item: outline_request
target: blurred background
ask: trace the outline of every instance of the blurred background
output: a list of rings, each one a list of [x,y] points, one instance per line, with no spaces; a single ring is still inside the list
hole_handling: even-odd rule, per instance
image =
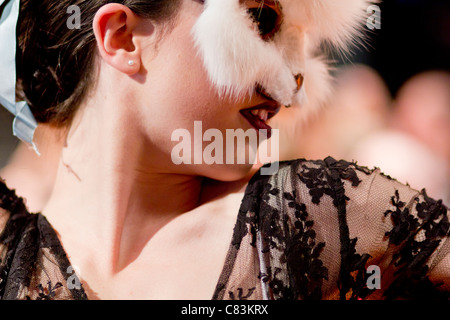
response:
[[[0,167],[3,167],[7,162],[11,154],[15,148],[18,144],[18,140],[12,136],[12,126],[13,116],[4,108],[0,107]]]
[[[336,91],[329,105],[295,130],[294,134],[281,141],[281,159],[305,158],[310,159],[322,159],[328,156],[356,162],[362,166],[379,167],[381,171],[416,189],[426,188],[430,197],[443,199],[446,204],[450,203],[450,0],[387,0],[379,5],[381,12],[381,29],[368,32],[369,38],[362,49],[355,49],[347,59],[341,59],[336,53],[330,57],[337,61],[336,80]],[[0,107],[0,176],[6,179],[10,186],[21,190],[20,194],[28,195],[28,203],[32,210],[38,211],[51,190],[55,167],[58,160],[61,141],[53,138],[52,130],[40,137],[40,145],[48,140],[47,149],[42,150],[44,155],[39,158],[17,141],[11,134],[12,116]]]

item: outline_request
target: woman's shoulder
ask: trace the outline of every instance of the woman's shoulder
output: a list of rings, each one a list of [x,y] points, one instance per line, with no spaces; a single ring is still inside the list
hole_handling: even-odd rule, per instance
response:
[[[280,162],[277,172],[269,175],[263,175],[261,171],[254,175],[247,188],[241,209],[239,228],[234,242],[239,249],[244,238],[249,235],[251,247],[261,247],[262,252],[281,259],[271,259],[271,269],[284,270],[285,276],[299,285],[293,289],[292,296],[311,297],[346,298],[365,297],[410,298],[416,296],[447,298],[449,293],[448,270],[450,236],[449,210],[440,200],[435,200],[428,196],[425,190],[417,191],[382,173],[378,168],[370,169],[348,161],[329,158],[322,160],[308,160],[302,159]],[[381,290],[368,290],[366,284],[369,273],[366,269],[371,266],[387,267],[388,272],[384,273],[385,287]],[[311,286],[310,292],[303,291]],[[339,289],[332,285],[339,283]]]
[[[358,187],[366,179],[370,179],[371,176],[377,175],[396,184],[398,183],[395,179],[382,173],[379,168],[370,168],[360,165],[355,161],[337,160],[332,157],[326,157],[328,158],[317,160],[297,159],[277,162],[264,165],[260,169],[252,178],[247,189],[257,189],[265,185],[275,186],[281,191],[292,191],[292,189],[305,188],[309,189],[311,195],[316,195],[311,199],[314,203],[319,201],[323,192],[331,196],[331,190],[335,191],[346,182],[352,187]]]
[[[250,213],[252,223],[259,227],[268,221],[273,224],[282,221],[289,221],[288,226],[294,225],[295,221],[305,219],[311,211],[321,216],[332,215],[352,208],[347,208],[350,198],[352,203],[364,202],[371,197],[378,197],[378,194],[370,194],[373,189],[377,189],[378,179],[388,182],[389,187],[385,188],[388,194],[383,196],[384,202],[388,202],[395,193],[394,189],[402,185],[394,179],[380,172],[378,168],[370,169],[353,162],[328,157],[322,160],[297,159],[268,164],[263,166],[252,178],[247,186],[241,207],[242,212]],[[264,169],[271,169],[271,174],[265,174]]]
[[[7,230],[7,227],[10,222],[17,226],[18,226],[18,223],[13,223],[14,222],[18,222],[23,219],[28,217],[32,214],[29,213],[23,198],[19,197],[16,193],[15,190],[9,189],[4,180],[0,178],[0,241],[5,238],[4,232],[9,231],[14,231],[12,230]]]
[[[0,179],[0,300],[23,299],[69,299],[73,297],[84,297],[84,292],[77,288],[73,289],[67,286],[63,286],[71,275],[68,270],[69,264],[55,232],[43,215],[30,213],[23,199],[17,195],[15,191],[7,187],[4,181]]]
[[[5,181],[0,178],[0,267],[4,261],[1,260],[1,257],[5,257],[6,252],[11,251],[21,237],[25,229],[37,216],[30,214],[23,199],[16,194],[15,190],[9,189],[6,184]]]
[[[356,161],[338,160],[330,156],[323,159],[313,160],[309,160],[301,158],[297,159],[283,161],[267,164],[261,167],[261,168],[255,176],[256,179],[266,176],[270,176],[273,178],[299,178],[299,175],[324,177],[330,174],[337,178],[336,174],[339,174],[342,179],[355,179],[358,174],[370,175],[375,172],[379,172],[379,168],[370,168],[360,165]],[[395,180],[388,176],[384,175],[390,179]]]
[[[431,207],[447,215],[449,206],[441,200],[429,195],[426,189],[416,189],[384,173],[377,167],[369,168],[352,161],[336,160],[330,156],[322,160],[314,160],[298,159],[269,164],[261,168],[251,179],[246,189],[247,201],[258,208],[251,208],[253,212],[266,204],[286,212],[291,212],[287,206],[293,206],[292,201],[321,211],[337,211],[346,216],[364,211],[376,209],[384,214],[388,215],[390,211],[397,204],[417,205],[420,210]],[[277,167],[276,173],[264,175],[262,169]]]
[[[359,164],[355,161],[337,160],[330,156],[324,159],[314,160],[308,160],[303,158],[277,162],[264,165],[260,169],[250,180],[249,186],[267,183],[275,183],[280,187],[289,189],[292,185],[298,186],[302,184],[309,189],[334,189],[341,185],[345,184],[351,187],[358,187],[366,180],[373,180],[375,176],[386,181],[393,186],[400,188],[403,186],[408,186],[396,180],[396,179],[383,172],[377,167],[370,168],[366,166]],[[312,200],[317,201],[317,199]]]

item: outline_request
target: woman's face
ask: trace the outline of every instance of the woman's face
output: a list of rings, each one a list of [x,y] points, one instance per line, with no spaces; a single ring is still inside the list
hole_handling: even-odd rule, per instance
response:
[[[268,125],[257,120],[275,116],[280,106],[276,103],[259,95],[247,96],[240,99],[229,97],[221,97],[210,82],[201,58],[194,44],[191,30],[203,9],[203,5],[197,1],[185,0],[170,32],[165,33],[156,46],[152,43],[143,46],[142,57],[143,76],[137,87],[132,102],[138,105],[140,125],[153,149],[158,151],[152,155],[160,169],[183,174],[196,174],[219,180],[236,180],[244,177],[253,166],[253,162],[246,160],[244,164],[238,164],[237,156],[244,150],[236,151],[233,162],[227,155],[227,146],[236,145],[238,140],[230,141],[227,137],[227,130],[239,134],[238,129],[255,134],[258,128],[264,128]],[[173,157],[174,153],[188,158],[191,151],[191,163],[176,164]],[[206,164],[207,155],[218,156],[223,151],[223,165],[218,160],[211,164]],[[248,109],[255,107],[265,110],[252,116]],[[207,139],[202,135],[209,129],[215,129]],[[187,130],[190,134],[191,141],[185,140],[190,137],[184,134]],[[216,140],[220,132],[223,141]],[[261,134],[256,143],[264,140]],[[247,150],[251,141],[246,139]],[[203,150],[202,154],[198,154],[199,147]]]

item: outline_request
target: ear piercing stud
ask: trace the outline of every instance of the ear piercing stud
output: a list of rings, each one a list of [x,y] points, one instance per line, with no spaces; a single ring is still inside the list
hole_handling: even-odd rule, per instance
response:
[[[129,60],[128,63],[129,66],[134,66],[135,64],[136,63],[132,60]]]

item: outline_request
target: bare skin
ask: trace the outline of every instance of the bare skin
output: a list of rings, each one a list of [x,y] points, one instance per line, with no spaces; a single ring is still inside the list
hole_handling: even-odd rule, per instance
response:
[[[57,232],[72,264],[76,266],[90,299],[211,299],[225,261],[244,188],[252,169],[252,165],[194,165],[177,166],[172,163],[170,153],[172,147],[170,135],[177,128],[191,128],[194,120],[202,120],[204,126],[221,130],[228,128],[242,128],[246,130],[251,127],[238,111],[261,103],[265,100],[260,96],[249,97],[240,103],[222,99],[211,89],[201,62],[194,49],[190,31],[202,8],[198,2],[185,1],[174,26],[155,47],[159,26],[136,17],[128,8],[117,4],[109,4],[100,9],[93,24],[98,46],[98,76],[96,85],[78,113],[68,133],[66,145],[63,149],[53,193],[43,212]],[[227,182],[207,184],[203,176]],[[181,81],[189,77],[190,81]]]
[[[56,170],[60,157],[61,150],[64,143],[64,134],[57,128],[48,126],[40,125],[34,137],[34,141],[40,145],[39,156],[27,145],[21,142],[11,156],[7,165],[0,170],[0,177],[5,180],[9,188],[15,189],[17,194],[24,198],[29,212],[41,212],[51,194],[56,174]]]

